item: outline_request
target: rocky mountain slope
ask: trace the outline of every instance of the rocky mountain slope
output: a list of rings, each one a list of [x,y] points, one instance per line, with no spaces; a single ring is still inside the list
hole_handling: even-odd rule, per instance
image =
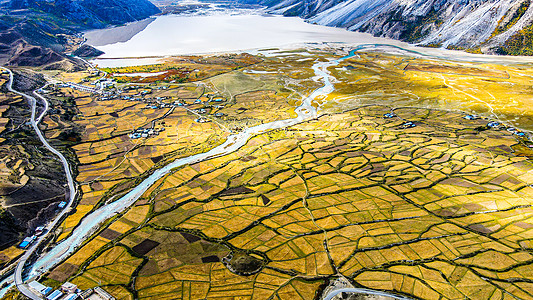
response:
[[[0,3],[0,63],[12,66],[46,66],[50,68],[59,68],[73,70],[79,68],[79,63],[64,55],[70,42],[67,37],[73,35],[82,30],[101,28],[111,25],[118,25],[143,19],[160,12],[158,8],[147,0],[11,0]]]
[[[377,36],[388,37],[427,46],[442,47],[453,49],[465,49],[476,52],[521,55],[533,55],[533,8],[530,0],[281,0],[243,0],[268,6],[271,12],[288,16],[300,16],[312,23],[346,28],[350,30],[367,32]]]
[[[160,12],[156,6],[147,0],[11,0],[7,6],[10,9],[28,9],[41,11],[59,18],[68,20],[81,27],[90,28],[101,28],[111,24],[116,25],[143,19]]]

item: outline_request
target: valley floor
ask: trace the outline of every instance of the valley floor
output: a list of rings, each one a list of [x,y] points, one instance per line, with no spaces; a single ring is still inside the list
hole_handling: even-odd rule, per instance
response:
[[[104,70],[114,82],[107,89],[109,95],[94,94],[60,83],[44,91],[53,111],[42,121],[47,139],[72,150],[81,194],[76,209],[55,232],[52,246],[68,239],[85,217],[119,199],[160,168],[177,159],[203,153],[224,143],[231,136],[262,124],[295,118],[304,99],[323,86],[327,77],[332,89],[309,100],[318,114],[294,125],[258,133],[234,152],[177,167],[150,186],[130,208],[108,220],[70,256],[39,279],[48,286],[57,287],[68,280],[83,290],[100,286],[118,299],[319,299],[329,284],[342,277],[354,287],[382,291],[395,295],[426,299],[532,299],[533,227],[533,170],[530,132],[533,128],[530,82],[533,72],[521,64],[497,64],[450,61],[376,49],[365,49],[345,58],[349,48],[305,48],[288,51],[272,49],[254,54],[170,57],[164,64],[53,74],[59,80],[87,85],[100,79]],[[317,75],[318,64],[324,63],[325,78]]]

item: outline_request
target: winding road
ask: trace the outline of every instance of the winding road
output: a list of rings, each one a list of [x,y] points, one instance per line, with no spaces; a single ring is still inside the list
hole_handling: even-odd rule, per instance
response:
[[[31,108],[31,124],[38,137],[45,147],[59,158],[63,165],[68,184],[69,194],[69,200],[64,209],[55,217],[53,221],[46,225],[47,234],[40,236],[24,254],[20,259],[16,266],[14,276],[14,282],[19,291],[27,297],[34,300],[43,299],[40,295],[36,294],[30,290],[24,282],[23,276],[24,267],[29,258],[33,255],[41,243],[46,239],[53,229],[71,209],[77,194],[76,186],[73,179],[71,170],[68,162],[64,155],[50,145],[40,130],[38,126],[39,123],[48,111],[49,105],[48,101],[34,90],[33,96],[17,91],[13,87],[13,83],[14,77],[12,71],[6,68],[1,67],[9,73],[9,79],[7,83],[7,87],[9,91],[22,96],[30,102]],[[40,115],[36,118],[37,112],[37,101],[36,97],[44,102],[44,108]]]

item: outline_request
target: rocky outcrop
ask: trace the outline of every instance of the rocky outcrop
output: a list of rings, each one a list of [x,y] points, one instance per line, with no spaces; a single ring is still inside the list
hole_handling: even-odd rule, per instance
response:
[[[86,58],[91,58],[99,56],[105,53],[89,45],[85,44],[83,44],[83,45],[73,52],[72,54],[79,57]]]

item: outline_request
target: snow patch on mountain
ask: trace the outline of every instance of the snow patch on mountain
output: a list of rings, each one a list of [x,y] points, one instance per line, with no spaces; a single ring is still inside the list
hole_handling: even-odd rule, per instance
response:
[[[477,46],[489,39],[497,26],[499,20],[503,18],[509,9],[516,0],[500,0],[487,3],[477,6],[470,4],[460,7],[459,11],[450,11],[450,15],[446,16],[447,20],[435,31],[431,32],[428,36],[421,41],[422,44],[437,43],[441,43],[445,47],[450,45],[454,45],[468,48]]]
[[[327,10],[321,12],[308,20],[311,22],[321,25],[343,27],[349,23],[356,23],[350,26],[352,30],[356,30],[361,25],[373,17],[375,17],[390,5],[393,3],[389,0],[352,0],[350,1],[342,2]]]
[[[532,25],[533,21],[533,6],[530,0],[285,0],[281,1],[271,0],[242,0],[246,1],[254,1],[269,7],[273,13],[302,17],[312,23],[329,26],[342,27],[352,30],[368,32],[378,36],[400,39],[418,44],[457,48],[475,48],[488,49],[500,46],[507,40],[522,29]],[[504,27],[504,32],[495,31],[502,21],[509,22],[520,6],[527,7],[527,11],[517,20]]]

